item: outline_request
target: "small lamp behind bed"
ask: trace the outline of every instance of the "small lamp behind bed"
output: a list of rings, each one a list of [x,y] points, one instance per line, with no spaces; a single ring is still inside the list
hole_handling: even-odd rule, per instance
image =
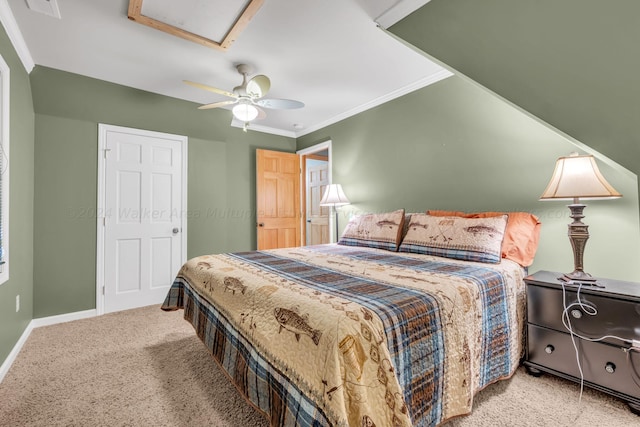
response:
[[[340,184],[331,184],[328,185],[320,202],[320,206],[331,206],[335,213],[335,221],[336,243],[338,240],[338,214],[337,207],[347,205],[351,203],[346,196]]]
[[[568,205],[571,212],[572,223],[568,225],[568,235],[573,249],[574,261],[574,271],[563,275],[562,280],[568,282],[594,284],[597,280],[583,270],[583,255],[586,242],[589,237],[588,226],[581,222],[585,205],[580,203],[580,199],[609,199],[623,197],[606,180],[600,172],[592,155],[580,155],[572,153],[567,157],[561,157],[557,160],[554,172],[550,182],[539,200],[573,200],[572,204]]]

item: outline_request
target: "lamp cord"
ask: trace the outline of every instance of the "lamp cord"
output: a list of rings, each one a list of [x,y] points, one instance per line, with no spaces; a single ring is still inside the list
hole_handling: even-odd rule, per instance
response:
[[[573,307],[580,307],[584,313],[590,316],[594,316],[598,314],[597,308],[583,303],[580,297],[580,293],[583,283],[579,283],[576,295],[577,301],[567,305],[566,298],[566,292],[565,283],[561,282],[563,294],[563,303],[562,322],[564,327],[569,331],[575,352],[577,365],[580,375],[580,392],[578,406],[580,406],[584,388],[584,374],[580,360],[579,350],[575,339],[576,337],[586,341],[594,342],[598,342],[608,338],[616,339],[627,344],[631,344],[632,347],[623,350],[627,351],[627,358],[631,364],[629,351],[638,351],[633,346],[633,340],[626,339],[615,335],[606,335],[596,338],[589,338],[575,332],[571,324],[571,319],[569,315],[569,310]]]

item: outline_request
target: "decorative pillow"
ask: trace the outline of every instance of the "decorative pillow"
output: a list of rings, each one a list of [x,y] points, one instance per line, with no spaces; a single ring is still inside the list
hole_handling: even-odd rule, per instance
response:
[[[390,213],[374,214],[365,214],[352,217],[346,227],[338,243],[338,244],[350,246],[361,246],[378,248],[392,251],[396,251],[401,240],[404,223],[404,208]]]
[[[524,267],[530,266],[533,262],[539,242],[541,223],[535,215],[525,212],[485,212],[467,213],[456,211],[429,210],[427,213],[434,216],[458,216],[468,218],[483,218],[500,216],[505,214],[509,215],[501,252],[502,258],[510,259],[518,263]]]
[[[499,263],[501,259],[501,247],[507,222],[507,215],[487,218],[465,218],[457,216],[449,216],[443,217],[424,214],[413,214],[405,237],[398,251],[427,254],[463,260],[490,263]]]
[[[400,242],[402,242],[402,241],[406,235],[408,230],[408,227],[411,221],[411,215],[412,217],[413,213],[405,213],[404,218],[403,226],[402,231]]]

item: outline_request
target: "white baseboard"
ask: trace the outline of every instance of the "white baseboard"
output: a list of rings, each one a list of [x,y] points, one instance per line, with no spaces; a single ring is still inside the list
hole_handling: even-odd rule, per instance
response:
[[[2,382],[26,341],[34,328],[83,319],[97,316],[97,309],[92,309],[83,311],[34,319],[30,321],[19,339],[10,353],[0,367],[0,383]]]
[[[5,376],[9,370],[30,334],[33,329],[33,320],[27,326],[19,339],[12,350],[7,357],[3,363],[0,367],[0,383],[2,382]]]
[[[97,316],[97,309],[91,309],[83,311],[52,316],[41,318],[33,319],[31,323],[33,324],[33,328],[52,325],[86,318],[95,317]]]

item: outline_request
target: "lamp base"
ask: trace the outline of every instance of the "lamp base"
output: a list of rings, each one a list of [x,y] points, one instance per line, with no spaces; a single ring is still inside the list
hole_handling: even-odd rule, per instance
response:
[[[586,243],[589,238],[588,226],[581,222],[584,217],[583,211],[586,205],[580,204],[576,198],[573,204],[568,205],[571,212],[572,223],[568,225],[568,236],[573,250],[574,262],[574,271],[571,273],[565,273],[559,279],[567,283],[594,285],[598,279],[583,271],[583,256]]]
[[[585,272],[577,270],[571,273],[566,273],[557,279],[569,284],[576,285],[583,285],[597,287],[605,287],[596,283],[598,279]]]
[[[577,282],[595,282],[598,280],[589,274],[583,271],[577,270],[571,273],[566,273],[558,279],[568,282],[574,281]]]

